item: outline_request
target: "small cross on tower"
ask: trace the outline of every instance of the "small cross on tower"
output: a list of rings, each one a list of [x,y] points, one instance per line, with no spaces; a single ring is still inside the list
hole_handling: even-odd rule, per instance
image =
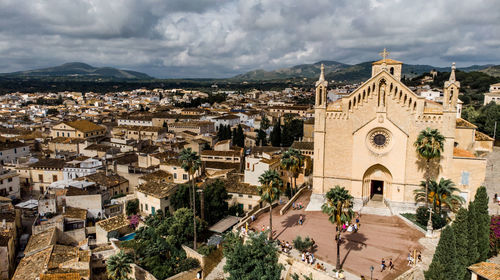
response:
[[[386,58],[389,54],[389,51],[388,53],[385,47],[383,51],[384,52],[379,53],[383,58],[384,62],[386,59]]]

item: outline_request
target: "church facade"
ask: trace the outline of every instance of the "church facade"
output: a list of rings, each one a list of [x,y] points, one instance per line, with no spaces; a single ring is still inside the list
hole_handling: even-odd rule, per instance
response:
[[[461,194],[467,201],[475,195],[476,190],[484,181],[486,166],[486,159],[476,155],[490,150],[491,139],[476,130],[474,125],[458,117],[456,112],[460,84],[455,78],[455,66],[453,65],[449,81],[445,82],[443,104],[421,98],[401,82],[402,62],[387,58],[384,50],[383,59],[372,64],[372,76],[354,91],[334,102],[328,102],[327,97],[328,82],[324,79],[324,66],[316,86],[314,142],[313,194],[323,194],[336,185],[344,186],[355,197],[355,210],[376,197],[383,200],[395,213],[415,209],[414,190],[419,188],[425,173],[425,162],[417,155],[414,143],[420,131],[428,127],[438,129],[445,138],[444,151],[438,165],[434,166],[432,174],[436,180],[442,177],[452,180],[461,190]]]

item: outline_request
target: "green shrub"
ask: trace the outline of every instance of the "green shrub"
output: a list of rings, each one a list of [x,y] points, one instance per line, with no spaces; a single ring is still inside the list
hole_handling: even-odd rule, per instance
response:
[[[424,206],[422,206],[417,209],[416,214],[416,222],[424,227],[426,227],[428,222],[429,214],[429,209]],[[443,227],[447,224],[447,221],[446,216],[442,216],[437,213],[433,212],[432,215],[432,221],[433,229],[439,229]]]
[[[294,248],[300,251],[304,251],[307,250],[311,248],[313,244],[311,239],[307,236],[303,240],[301,236],[297,236],[296,239],[293,240],[293,244]]]
[[[199,253],[205,256],[209,256],[210,254],[216,250],[216,246],[214,245],[203,245],[198,249],[198,253]]]

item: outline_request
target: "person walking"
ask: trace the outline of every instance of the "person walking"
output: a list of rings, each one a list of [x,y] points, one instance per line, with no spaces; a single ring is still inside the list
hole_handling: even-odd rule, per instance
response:
[[[392,260],[392,258],[390,258],[389,265],[389,269],[392,270],[394,269],[394,264]]]
[[[383,259],[382,257],[381,264],[381,272],[383,272],[384,271],[386,266],[385,261],[384,257]]]
[[[304,216],[300,215],[299,220],[299,225],[303,225],[303,217]]]

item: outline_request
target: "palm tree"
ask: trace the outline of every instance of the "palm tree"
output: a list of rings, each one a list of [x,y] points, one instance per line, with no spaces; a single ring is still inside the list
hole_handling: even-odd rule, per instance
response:
[[[179,159],[181,163],[182,168],[187,172],[188,172],[189,178],[191,182],[192,202],[193,220],[194,230],[193,237],[194,235],[193,247],[196,251],[197,247],[197,243],[196,238],[197,240],[196,225],[196,201],[195,182],[194,175],[199,169],[201,165],[201,161],[199,155],[190,148],[182,150],[180,154]]]
[[[460,191],[451,180],[447,179],[441,178],[439,182],[433,180],[429,181],[428,186],[428,191],[426,188],[426,182],[424,181],[421,182],[421,188],[414,191],[416,201],[423,201],[432,203],[434,212],[441,214],[443,206],[447,206],[454,212],[458,210],[463,203],[465,203],[465,199],[458,195],[453,194]]]
[[[133,259],[131,255],[127,254],[121,251],[115,255],[111,256],[106,262],[107,268],[106,266],[107,273],[109,278],[115,280],[132,280],[127,276],[131,273],[132,269],[130,265],[133,263]]]
[[[272,240],[272,203],[278,200],[281,193],[282,192],[283,182],[279,175],[277,171],[273,170],[266,170],[259,178],[259,183],[262,185],[258,187],[258,189],[262,200],[268,202],[270,207],[269,212],[270,213],[269,218],[270,230],[269,235],[269,239]]]
[[[329,190],[326,194],[326,202],[321,206],[322,211],[328,215],[331,223],[336,225],[337,256],[337,260],[336,267],[337,270],[341,269],[340,258],[340,240],[342,225],[352,220],[354,213],[352,209],[353,205],[353,196],[349,194],[348,190],[343,187],[336,185],[335,187]]]
[[[436,129],[432,129],[428,127],[420,132],[414,144],[417,153],[421,158],[425,160],[426,166],[426,176],[425,181],[426,197],[428,197],[428,192],[430,177],[430,162],[435,159],[440,159],[441,153],[444,149],[444,143],[445,139],[443,135]],[[429,211],[429,221],[427,226],[428,234],[432,231],[431,211]],[[429,208],[428,201],[426,199],[426,207]]]
[[[291,148],[285,152],[282,156],[281,161],[281,167],[289,174],[291,191],[292,197],[295,189],[296,191],[296,180],[303,168],[304,164],[304,156],[297,150]],[[293,184],[291,183],[293,178]]]

